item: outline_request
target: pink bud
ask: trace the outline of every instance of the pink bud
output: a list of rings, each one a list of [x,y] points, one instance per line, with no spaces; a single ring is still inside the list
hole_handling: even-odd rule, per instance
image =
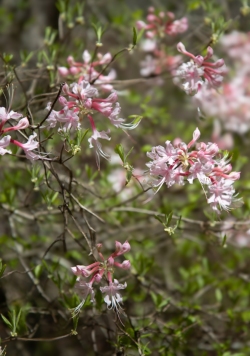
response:
[[[114,259],[111,255],[108,259],[108,266],[112,267],[114,264]]]
[[[222,67],[225,63],[223,59],[221,59],[217,60],[215,63],[214,61],[214,66],[215,68],[219,68]]]
[[[131,247],[129,243],[126,241],[122,246],[122,252],[123,254],[129,251],[130,251]]]
[[[146,36],[148,39],[152,39],[154,37],[154,33],[152,31],[148,31],[146,32]]]
[[[79,70],[77,67],[72,66],[69,70],[72,75],[74,75],[78,74]]]
[[[240,177],[241,172],[232,172],[229,174],[229,178],[233,180],[238,180]]]
[[[98,283],[101,281],[102,277],[102,275],[98,273],[97,272],[94,276],[95,281]]]
[[[90,54],[86,49],[83,53],[82,57],[84,62],[85,64],[86,62],[86,64],[90,62],[91,58]]]
[[[126,260],[122,262],[121,267],[121,268],[125,270],[130,269],[131,265],[130,261],[128,260]]]
[[[149,22],[153,22],[158,20],[157,16],[156,16],[153,14],[149,14],[147,17],[147,21]]]
[[[211,58],[213,55],[213,50],[210,46],[207,48],[207,52],[206,59],[207,59]]]
[[[200,66],[202,66],[204,61],[204,57],[200,55],[197,55],[195,58],[195,62]]]
[[[121,250],[122,252],[122,244],[120,242],[116,241],[115,243],[116,247],[116,251],[114,252],[119,253]]]
[[[185,54],[186,53],[186,49],[184,45],[182,44],[184,43],[179,42],[177,45],[177,50],[182,53]]]
[[[200,132],[198,128],[196,128],[193,134],[193,140],[196,141],[198,140],[200,136]]]
[[[146,23],[140,20],[136,22],[137,29],[139,30],[143,29],[147,26]]]
[[[62,88],[63,93],[68,94],[69,92],[69,88],[68,84],[64,84],[63,89]]]
[[[114,253],[112,255],[115,257],[123,254],[129,251],[131,247],[130,248],[130,244],[127,241],[123,244],[119,243],[121,242],[116,241],[116,249]]]
[[[75,61],[74,60],[73,56],[68,56],[67,61],[69,65],[73,65]]]
[[[68,69],[65,67],[58,67],[58,71],[60,75],[64,77],[68,75],[69,73]]]
[[[68,103],[66,98],[62,96],[60,96],[59,99],[60,104],[64,105],[65,107],[67,104]]]

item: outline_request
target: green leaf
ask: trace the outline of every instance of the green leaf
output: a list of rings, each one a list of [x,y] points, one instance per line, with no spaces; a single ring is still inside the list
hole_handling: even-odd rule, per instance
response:
[[[137,33],[135,27],[133,27],[133,45],[134,47],[137,43]]]
[[[128,169],[126,169],[126,184],[124,185],[127,185],[130,181],[132,177],[132,175],[133,167],[131,166],[130,165]]]
[[[4,322],[12,329],[12,325],[8,319],[1,314],[1,316]]]
[[[222,245],[222,247],[226,247],[227,235],[225,234],[223,238]]]
[[[217,302],[221,303],[222,299],[223,299],[223,295],[220,289],[218,288],[216,288],[215,291],[215,297],[217,301]]]
[[[125,162],[125,155],[123,147],[121,144],[118,144],[115,148],[115,152],[119,155],[123,163]]]

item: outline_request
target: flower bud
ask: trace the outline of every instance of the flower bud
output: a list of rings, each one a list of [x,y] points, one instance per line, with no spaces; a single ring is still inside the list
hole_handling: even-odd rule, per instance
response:
[[[225,63],[223,59],[221,59],[217,60],[215,63],[214,61],[214,66],[215,68],[219,68],[222,67]]]
[[[204,57],[200,55],[198,55],[195,57],[195,61],[197,65],[198,63],[198,66],[202,66],[204,61]]]
[[[94,276],[94,280],[98,283],[101,281],[102,277],[103,276],[99,273],[96,273]]]
[[[140,30],[146,28],[147,24],[146,26],[146,23],[140,20],[136,22],[137,29]]]
[[[82,57],[85,64],[86,62],[86,64],[90,62],[91,58],[90,53],[86,50],[84,50]]]
[[[213,55],[213,50],[209,45],[207,48],[207,53],[206,58],[208,59],[212,57]]]
[[[185,54],[186,53],[186,49],[182,42],[179,42],[177,45],[177,50],[182,53]]]
[[[238,180],[240,177],[240,173],[242,172],[232,172],[229,174],[229,178],[233,180]]]
[[[153,14],[149,14],[147,17],[147,21],[149,22],[153,22],[158,20],[157,16],[156,16]]]
[[[72,75],[76,75],[79,71],[80,70],[76,67],[72,66],[69,70]]]
[[[114,264],[114,258],[111,256],[110,256],[107,261],[108,261],[108,266],[112,267]]]
[[[59,103],[65,106],[68,104],[66,103],[68,103],[66,98],[62,96],[60,96],[58,101],[61,102]]]
[[[126,260],[122,262],[121,267],[121,268],[125,270],[130,269],[131,265],[130,261],[128,260]]]
[[[69,65],[73,65],[75,61],[74,60],[73,56],[68,56],[67,61]]]
[[[69,71],[66,67],[58,67],[58,71],[60,75],[64,77],[68,75]]]

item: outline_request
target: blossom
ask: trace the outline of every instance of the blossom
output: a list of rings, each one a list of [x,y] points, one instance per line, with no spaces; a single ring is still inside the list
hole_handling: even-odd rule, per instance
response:
[[[158,192],[164,183],[169,187],[175,184],[183,185],[186,181],[192,184],[194,179],[198,179],[204,191],[204,186],[207,186],[207,193],[209,196],[207,199],[208,204],[211,204],[212,209],[218,213],[222,210],[229,210],[236,197],[233,185],[234,181],[240,179],[240,172],[232,172],[232,167],[229,163],[227,154],[222,157],[218,155],[219,149],[215,143],[196,143],[200,136],[200,132],[197,127],[193,134],[193,138],[187,145],[178,139],[173,146],[170,141],[166,141],[165,148],[161,146],[154,147],[147,154],[151,161],[146,164],[149,168],[149,173],[152,178],[151,184]]]
[[[86,300],[89,294],[90,297],[90,301],[93,303],[95,300],[94,295],[95,297],[95,293],[93,289],[91,281],[90,283],[88,283],[81,280],[83,279],[79,278],[76,283],[75,288],[78,294],[81,296],[82,300],[78,306],[76,308],[72,309],[72,313],[73,317],[79,314],[81,309],[85,303]]]
[[[97,89],[87,81],[81,78],[80,78],[77,83],[75,82],[70,85],[66,84],[63,85],[63,95],[60,96],[58,101],[62,108],[59,111],[51,110],[51,103],[48,104],[46,109],[50,111],[50,113],[46,120],[46,123],[49,128],[54,128],[59,123],[61,127],[57,130],[71,131],[73,132],[81,128],[81,122],[84,117],[88,117],[92,131],[92,135],[88,138],[89,147],[95,149],[96,159],[98,169],[100,169],[100,156],[109,160],[109,156],[102,149],[99,139],[111,140],[112,139],[108,136],[109,130],[105,131],[99,131],[97,128],[92,115],[96,113],[99,113],[108,118],[111,124],[118,128],[129,130],[136,128],[140,124],[141,117],[136,117],[131,123],[125,123],[123,118],[119,117],[121,109],[118,99],[117,92],[113,90],[106,98],[102,98],[98,97],[99,93]],[[104,61],[109,60],[104,58],[102,60]]]
[[[114,279],[114,282],[111,282],[108,286],[100,287],[101,292],[106,294],[104,300],[107,305],[108,309],[112,309],[118,312],[119,313],[122,309],[121,305],[120,304],[123,300],[119,292],[118,294],[118,291],[122,289],[125,289],[127,286],[126,281],[124,284],[120,284],[118,281],[119,280]]]
[[[90,148],[95,148],[96,158],[98,169],[100,169],[100,156],[101,156],[106,159],[109,159],[109,155],[105,154],[105,153],[102,149],[101,143],[98,140],[99,138],[109,140],[111,139],[107,134],[105,131],[98,131],[95,126],[93,119],[89,114],[88,117],[90,121],[93,133],[91,137],[88,139]]]
[[[177,77],[178,77],[184,80],[184,82],[182,85],[185,92],[189,95],[191,95],[196,94],[203,84],[204,83],[202,79],[203,73],[204,75],[204,70],[202,67],[198,67],[196,63],[189,61],[191,62],[185,63],[184,63],[177,69],[176,73]]]
[[[12,111],[6,110],[6,108],[2,107],[0,107],[0,127],[2,128],[3,125],[10,119],[18,119],[23,116],[22,115],[22,114]]]
[[[111,69],[107,75],[103,75],[101,71],[97,70],[96,67],[100,67],[109,64],[112,60],[112,56],[109,52],[105,54],[97,53],[97,60],[91,61],[92,57],[88,50],[84,50],[82,57],[83,62],[76,62],[73,56],[68,56],[67,60],[69,68],[64,66],[58,67],[59,74],[63,77],[67,77],[71,76],[75,77],[80,80],[84,80],[89,82],[91,81],[95,81],[95,83],[100,85],[103,90],[108,91],[113,90],[113,86],[109,83],[116,78],[116,73],[114,69]]]
[[[188,27],[188,21],[186,17],[184,17],[178,20],[175,20],[175,15],[171,12],[162,12],[162,11],[157,14],[154,8],[150,7],[148,10],[147,23],[141,20],[137,21],[136,25],[137,25],[138,30],[144,29],[146,32],[146,38],[151,39],[158,36],[162,37],[165,35],[174,36],[178,34],[178,33],[182,33],[186,31]]]
[[[29,122],[27,118],[28,117],[25,117],[23,118],[19,121],[17,125],[6,128],[2,130],[3,133],[10,132],[8,131],[20,130],[24,129],[28,127],[29,127]]]
[[[219,212],[219,208],[226,211],[230,210],[230,206],[232,203],[234,196],[235,190],[232,185],[233,185],[234,181],[229,179],[221,178],[221,179],[216,181],[212,184],[208,184],[208,189],[210,196],[207,201],[209,205],[210,203],[212,208],[214,211]]]
[[[41,156],[34,153],[33,150],[34,150],[39,147],[39,142],[34,139],[38,136],[36,135],[38,134],[34,133],[33,134],[29,136],[28,141],[25,143],[21,143],[18,141],[11,139],[11,142],[20,147],[23,149],[27,158],[33,161],[33,160],[37,160],[41,158]]]
[[[0,155],[4,155],[6,153],[11,153],[11,151],[6,149],[6,147],[10,144],[11,136],[9,135],[5,136],[0,140]]]
[[[198,55],[196,56],[191,53],[186,51],[185,47],[180,41],[177,45],[177,50],[183,54],[191,58],[191,60],[187,63],[183,63],[176,71],[177,80],[174,81],[178,84],[178,78],[182,78],[182,85],[187,94],[192,95],[197,93],[201,88],[205,84],[215,88],[219,87],[221,84],[223,79],[227,72],[227,70],[223,59],[220,59],[215,62],[208,62],[207,60],[211,58],[213,54],[213,49],[210,47],[207,48],[207,53],[205,57]]]
[[[71,267],[73,274],[77,276],[76,288],[79,294],[82,298],[82,302],[73,310],[73,316],[80,312],[81,307],[83,306],[88,295],[90,295],[91,301],[94,302],[94,291],[92,287],[94,283],[100,283],[104,275],[108,282],[108,286],[100,287],[101,292],[106,294],[104,299],[109,309],[113,309],[119,312],[121,308],[119,303],[123,301],[120,295],[117,291],[126,288],[126,282],[124,285],[119,283],[115,278],[113,282],[113,277],[114,271],[116,267],[127,271],[130,267],[130,260],[125,260],[121,263],[117,262],[115,259],[130,250],[130,245],[128,241],[125,241],[123,244],[116,240],[116,245],[115,252],[112,253],[106,261],[101,252],[102,244],[97,244],[96,246],[101,262],[97,261],[87,266],[83,265],[78,265],[74,267]],[[90,278],[89,282],[84,281],[83,278]]]

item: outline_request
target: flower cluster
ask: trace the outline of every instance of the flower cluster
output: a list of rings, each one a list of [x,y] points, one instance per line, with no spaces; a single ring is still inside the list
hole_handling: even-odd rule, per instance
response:
[[[230,34],[223,36],[221,40],[222,47],[226,50],[228,55],[233,59],[234,65],[236,70],[233,73],[234,77],[230,80],[222,85],[220,92],[218,92],[212,88],[203,87],[194,98],[196,103],[204,114],[210,116],[217,118],[222,122],[224,127],[228,130],[243,134],[250,129],[250,72],[249,68],[250,52],[250,33],[246,34],[234,31]]]
[[[92,131],[92,135],[88,140],[91,148],[95,147],[97,165],[100,169],[100,156],[108,159],[109,157],[102,149],[99,139],[111,140],[108,135],[109,131],[98,131],[95,124],[92,114],[99,112],[110,120],[111,124],[118,128],[127,129],[133,129],[137,127],[140,121],[135,121],[129,124],[124,123],[125,120],[119,117],[121,109],[118,99],[116,91],[112,91],[110,95],[106,98],[98,98],[98,90],[87,81],[80,79],[77,83],[72,83],[69,87],[66,83],[63,88],[64,97],[60,95],[59,102],[62,107],[63,108],[59,111],[52,110],[46,121],[49,128],[54,128],[59,122],[61,126],[59,130],[65,130],[63,131],[80,129],[80,122],[83,117],[87,115]],[[50,102],[46,109],[50,110],[51,106]]]
[[[223,59],[220,59],[214,62],[207,61],[213,56],[213,49],[210,47],[207,48],[207,53],[205,57],[198,55],[196,56],[191,53],[186,51],[185,47],[180,41],[177,45],[177,50],[183,54],[191,58],[189,62],[183,64],[176,70],[176,74],[175,83],[179,85],[179,79],[181,79],[183,88],[188,95],[193,95],[197,93],[205,83],[210,86],[216,88],[220,86],[224,77],[228,73]]]
[[[155,76],[159,75],[164,72],[168,71],[174,75],[176,68],[180,65],[181,61],[181,55],[174,56],[167,54],[163,48],[159,48],[156,41],[149,39],[147,39],[142,42],[141,49],[148,54],[140,64],[141,67],[140,74],[145,77],[151,76]]]
[[[115,267],[117,267],[126,270],[130,268],[130,260],[125,260],[121,263],[115,261],[116,258],[131,250],[130,249],[130,245],[127,241],[122,244],[116,240],[116,247],[115,252],[111,254],[107,260],[105,260],[101,252],[102,245],[100,244],[97,245],[97,249],[101,262],[94,262],[93,264],[86,266],[78,265],[71,268],[73,273],[77,276],[77,281],[76,288],[78,292],[82,298],[82,302],[73,310],[73,315],[77,315],[84,304],[88,295],[89,295],[92,302],[94,301],[94,297],[93,282],[100,283],[103,277],[105,277],[109,285],[100,288],[101,292],[105,294],[104,300],[108,308],[114,310],[119,313],[122,309],[120,303],[122,302],[122,298],[119,292],[120,289],[125,289],[127,285],[126,282],[124,284],[120,284],[116,279],[113,280],[114,271]],[[87,283],[84,278],[87,278],[90,277],[90,279]]]
[[[148,7],[147,23],[141,20],[137,22],[137,28],[146,30],[146,38],[153,38],[157,36],[162,37],[166,35],[173,36],[186,31],[188,27],[188,21],[186,17],[184,17],[179,20],[175,20],[175,15],[171,12],[167,12],[165,13],[161,11],[157,14],[153,7]]]
[[[146,52],[147,54],[144,60],[140,64],[141,67],[140,74],[145,77],[152,76],[157,76],[164,72],[168,71],[172,73],[180,64],[181,60],[181,56],[174,56],[170,54],[164,49],[164,45],[158,40],[168,35],[173,36],[186,31],[188,27],[188,22],[186,17],[179,20],[175,20],[175,15],[170,12],[162,12],[156,13],[153,7],[148,8],[147,24],[142,21],[137,21],[137,28],[146,30],[145,35],[146,35],[146,39],[142,41],[141,46],[142,51]]]
[[[193,147],[200,136],[200,132],[197,127],[193,134],[193,139],[187,144],[178,140],[173,144],[167,140],[165,148],[161,146],[153,147],[151,152],[146,153],[152,161],[146,164],[149,168],[150,175],[157,178],[153,180],[152,185],[159,190],[164,183],[169,187],[176,183],[183,186],[187,180],[191,185],[194,179],[198,179],[206,195],[208,204],[211,204],[212,209],[218,213],[222,210],[229,211],[232,203],[235,199],[235,191],[233,187],[234,181],[239,179],[241,173],[237,172],[231,172],[232,168],[227,157],[219,155],[219,149],[217,145],[213,143],[206,144],[202,142],[196,145],[196,150],[189,150]],[[203,187],[206,186],[207,190]]]
[[[63,66],[58,68],[59,74],[63,77],[75,77],[83,79],[89,82],[95,81],[95,84],[100,84],[101,88],[108,91],[112,90],[113,88],[110,82],[116,78],[116,74],[115,70],[111,70],[108,75],[104,75],[95,68],[98,67],[102,68],[102,66],[107,65],[112,61],[112,57],[110,53],[103,55],[100,53],[97,54],[97,60],[92,61],[90,53],[86,49],[82,56],[83,62],[76,62],[72,56],[68,56],[67,60],[69,68]]]
[[[20,118],[24,115],[13,111],[9,108],[7,111],[5,107],[0,107],[0,137],[3,136],[0,140],[0,155],[3,155],[7,153],[12,154],[11,150],[7,149],[7,148],[11,143],[23,149],[27,158],[31,160],[36,160],[41,157],[33,152],[33,150],[37,149],[39,144],[35,139],[37,135],[35,133],[29,137],[27,143],[22,143],[14,139],[9,135],[4,134],[14,131],[21,130],[25,129],[29,127],[29,122],[27,117]],[[19,120],[16,125],[11,125],[9,120]],[[10,124],[11,126],[5,127],[6,124]]]

